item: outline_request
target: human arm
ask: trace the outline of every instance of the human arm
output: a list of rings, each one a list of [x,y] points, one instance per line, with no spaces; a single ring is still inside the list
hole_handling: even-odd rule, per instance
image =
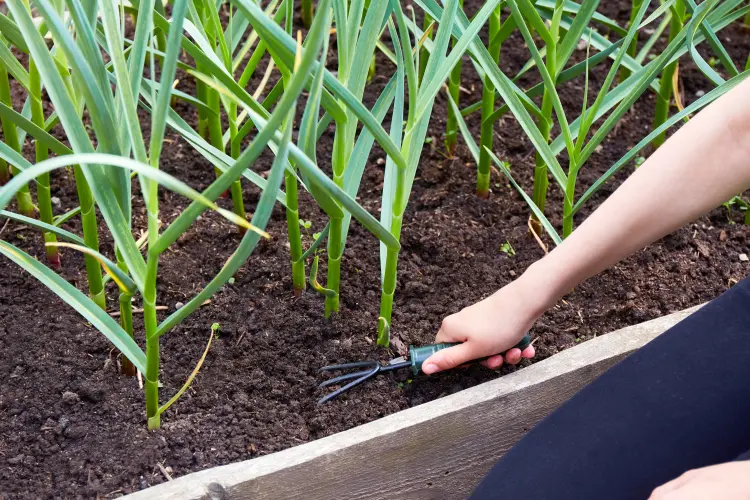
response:
[[[462,342],[457,346],[440,351],[424,362],[423,371],[428,374],[458,366],[474,359],[490,356],[484,363],[492,369],[503,363],[502,353],[512,347],[544,312],[578,284],[715,207],[750,187],[750,79],[743,82],[700,112],[669,139],[561,244],[546,256],[529,267],[522,276],[489,297],[445,318],[436,337],[437,342]],[[517,348],[506,352],[506,361],[516,363],[523,357],[533,357],[533,347],[521,353]]]

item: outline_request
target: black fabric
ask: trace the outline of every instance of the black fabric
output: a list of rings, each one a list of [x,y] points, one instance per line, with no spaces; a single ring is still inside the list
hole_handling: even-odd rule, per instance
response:
[[[746,279],[606,372],[545,419],[500,460],[473,493],[471,500],[523,498],[529,500],[646,499],[654,488],[694,468],[735,460],[750,459],[750,297],[750,280]]]

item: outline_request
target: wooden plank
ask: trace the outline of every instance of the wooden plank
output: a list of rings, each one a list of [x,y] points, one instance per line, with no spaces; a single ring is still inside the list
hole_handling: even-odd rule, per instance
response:
[[[129,500],[178,500],[196,499],[229,500],[249,499],[258,500],[400,499],[405,500],[464,499],[492,465],[535,424],[593,379],[625,356],[665,331],[697,308],[696,307],[614,332],[566,350],[557,355],[506,376],[431,402],[399,412],[371,423],[281,452],[247,461],[197,472],[128,496]]]

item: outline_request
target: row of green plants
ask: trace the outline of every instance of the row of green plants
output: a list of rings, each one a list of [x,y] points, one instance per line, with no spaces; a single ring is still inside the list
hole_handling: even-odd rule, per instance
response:
[[[352,217],[380,241],[381,293],[378,344],[389,346],[403,220],[425,145],[436,98],[442,93],[449,105],[444,145],[453,155],[461,135],[476,163],[476,193],[488,198],[493,167],[502,172],[528,202],[536,232],[545,231],[556,244],[572,232],[575,214],[599,188],[650,144],[658,146],[669,129],[734,87],[748,73],[737,68],[716,34],[725,27],[746,18],[750,9],[737,0],[666,0],[660,3],[636,0],[626,27],[597,12],[599,1],[529,0],[489,0],[469,19],[460,0],[418,0],[406,10],[398,0],[301,0],[303,32],[295,25],[293,0],[195,0],[107,2],[88,0],[7,0],[7,12],[0,14],[0,215],[38,228],[45,246],[47,266],[8,241],[0,241],[0,251],[72,306],[120,350],[124,375],[143,374],[148,427],[159,428],[161,417],[194,377],[163,405],[160,393],[160,340],[226,284],[255,251],[277,202],[286,211],[293,293],[302,294],[308,284],[323,297],[326,317],[339,313],[342,262]],[[188,302],[159,322],[157,292],[160,258],[206,210],[216,211],[240,231],[239,245],[216,275]],[[657,96],[653,130],[575,200],[578,174],[637,99],[649,91]],[[511,112],[536,151],[533,192],[528,195],[514,179],[509,164],[495,154],[495,136],[502,133],[500,117]],[[200,193],[160,169],[166,133],[178,135],[213,167],[214,181]],[[688,106],[670,115],[679,61],[691,58],[714,88]],[[356,202],[365,167],[376,144],[387,154],[379,219]],[[83,293],[56,272],[62,264],[60,247],[83,253],[89,293]],[[80,206],[55,216],[51,193],[54,179],[71,172]],[[513,35],[524,39],[530,58],[518,75],[503,72],[503,47]],[[579,116],[569,118],[558,93],[562,84],[580,78],[585,88]],[[563,194],[561,235],[546,217],[549,177]],[[389,79],[372,106],[365,104],[366,88],[379,53],[390,61],[375,69]],[[190,204],[174,218],[159,212],[159,192],[166,190],[188,197]],[[461,76],[475,70],[483,84],[481,101],[461,103]],[[310,242],[301,212],[321,209],[329,220]],[[267,179],[253,171],[254,162],[267,150],[275,156]],[[250,183],[263,190],[258,203],[248,211],[241,187]],[[596,89],[589,85],[589,72],[599,64],[607,68],[606,81]],[[118,291],[119,323],[108,314],[107,287]],[[99,247],[100,218],[115,244],[111,254]],[[724,77],[696,49],[702,42],[715,54]],[[481,115],[480,133],[475,139],[465,120],[475,112]],[[323,153],[316,146],[325,131],[333,131],[333,147]],[[134,203],[147,211],[146,227],[134,227]],[[142,305],[143,329],[135,332],[133,303]],[[196,123],[175,111],[177,100],[196,113]],[[536,75],[537,84],[523,89],[518,82],[522,74]],[[64,228],[73,217],[81,219],[81,235]],[[194,81],[195,94],[183,92],[178,77]],[[326,283],[317,281],[320,258],[326,259]],[[308,192],[316,206],[300,207],[300,192]],[[231,198],[232,211],[221,208],[221,196]],[[33,159],[23,153],[26,143],[33,145]],[[582,43],[586,57],[576,56]]]

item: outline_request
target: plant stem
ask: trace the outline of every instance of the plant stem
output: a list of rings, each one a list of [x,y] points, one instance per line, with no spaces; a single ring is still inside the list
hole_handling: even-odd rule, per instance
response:
[[[373,54],[368,70],[367,82],[370,84],[376,73],[377,68],[376,61],[376,56],[377,55]]]
[[[333,217],[330,220],[330,229],[327,244],[328,255],[327,282],[326,288],[333,291],[335,295],[326,296],[325,307],[325,317],[330,317],[332,313],[339,311],[340,272],[343,249],[342,239],[343,235],[343,218]],[[333,179],[338,186],[344,188],[344,172],[349,154],[346,141],[347,134],[346,125],[337,123],[334,139],[334,149],[332,161]]]
[[[0,158],[0,186],[5,185],[10,179],[10,171],[8,165],[6,161]]]
[[[669,115],[669,111],[673,90],[673,79],[677,66],[677,60],[664,68],[660,81],[659,90],[657,97],[655,111],[653,128],[655,129],[662,125],[667,119]],[[686,12],[686,8],[683,0],[677,0],[673,6],[673,14],[670,21],[669,36],[669,42],[670,44],[683,28],[683,20]],[[656,148],[665,142],[666,131],[656,137],[652,143]]]
[[[301,15],[303,24],[305,28],[309,28],[312,23],[314,11],[313,9],[312,0],[301,0]]]
[[[202,108],[198,108],[198,133],[204,140],[208,140],[207,112]],[[205,103],[206,102],[206,92],[207,86],[199,80],[196,80],[196,95],[198,99]],[[201,71],[200,65],[196,64],[197,70]]]
[[[330,317],[331,313],[339,311],[340,270],[343,251],[342,239],[343,231],[343,218],[331,218],[329,235],[327,243],[328,255],[327,282],[326,288],[333,291],[335,295],[327,296],[325,304],[325,316]],[[334,182],[343,188],[344,172],[347,157],[345,139],[346,131],[344,127],[337,124],[336,133],[334,139],[334,153],[332,165],[333,166]]]
[[[133,314],[132,299],[133,295],[122,289],[119,298],[120,324],[124,331],[132,338],[134,337],[133,328]],[[121,363],[121,373],[127,376],[136,376],[137,370],[127,357],[123,355]],[[117,263],[117,267],[124,272],[128,274],[128,268],[118,248],[116,246],[115,251]]]
[[[328,242],[328,258],[327,281],[326,288],[335,292],[335,295],[326,297],[325,306],[325,318],[330,317],[332,313],[339,312],[340,269],[343,250],[341,242],[343,231],[343,220],[339,218],[332,218],[330,221],[330,228]]]
[[[76,165],[74,169],[74,175],[79,202],[84,244],[98,253],[99,249],[98,228],[94,199],[90,187],[80,166]],[[86,269],[90,298],[100,307],[106,311],[106,296],[103,282],[101,265],[94,257],[84,254],[84,261]],[[69,74],[65,74],[63,78],[80,117],[83,111],[83,107],[78,99],[76,91]],[[64,67],[67,67],[67,62],[64,58],[64,52],[59,52]]]
[[[296,173],[296,166],[292,161],[285,171],[284,178],[286,193],[286,210],[287,230],[290,249],[290,256],[292,272],[293,292],[296,298],[304,292],[306,285],[305,261],[303,257],[302,240],[299,215],[298,184]],[[279,66],[281,70],[283,87],[288,88],[291,77],[291,72],[283,66]],[[291,36],[293,29],[291,16],[287,15],[285,22],[285,29]],[[283,131],[294,126],[293,119],[285,118],[282,127]],[[262,42],[260,42],[256,51],[248,65],[257,65],[257,61],[252,61],[260,51]],[[305,152],[315,161],[315,148],[313,147]],[[290,3],[285,5],[288,15],[293,5],[290,0],[285,0]],[[304,16],[304,1],[311,2],[311,0],[303,0],[303,18]],[[324,43],[324,52],[327,52],[327,43]],[[310,14],[310,23],[312,20],[312,14]]]
[[[145,389],[146,408],[148,423],[148,430],[160,429],[159,398],[159,390],[158,381],[160,365],[160,337],[156,335],[157,328],[156,301],[156,277],[158,265],[158,254],[149,251],[147,262],[147,271],[145,287],[145,292],[143,296],[144,323],[146,338],[146,369],[144,385]],[[156,192],[156,185],[152,185],[152,191]],[[153,225],[150,220],[149,226]],[[149,236],[150,245],[152,240]],[[151,212],[148,217],[151,219]]]
[[[302,257],[303,253],[301,241],[301,235],[299,218],[298,199],[298,184],[296,176],[288,170],[285,173],[286,200],[287,204],[286,212],[288,235],[290,246],[290,254],[291,260],[293,288],[295,296],[300,296],[306,287],[305,263]]]
[[[33,60],[29,60],[30,102],[32,122],[41,128],[44,128],[44,112],[41,99],[42,87],[39,73]],[[37,199],[40,215],[40,220],[49,224],[53,224],[53,215],[50,186],[50,173],[44,173],[37,178]],[[47,260],[54,269],[59,269],[61,265],[59,250],[57,246],[46,246],[46,252]],[[49,156],[48,149],[39,141],[35,141],[35,159],[36,163],[46,160]],[[43,238],[46,243],[55,243],[57,239],[54,233],[43,231]]]
[[[229,124],[230,128],[230,154],[233,159],[238,159],[240,155],[240,141],[233,140],[237,135],[237,105],[233,101],[229,106],[228,113],[230,116]],[[246,215],[244,205],[241,181],[239,179],[231,184],[231,191],[233,206],[233,211],[244,219]],[[240,226],[237,226],[240,234],[244,234],[246,229]]]
[[[457,142],[458,130],[458,123],[452,106],[449,106],[447,110],[445,141],[446,152],[449,156],[453,156]],[[460,58],[449,75],[448,90],[455,103],[458,105],[460,100],[460,87],[462,66],[462,62]],[[464,0],[459,0],[459,8],[463,7]],[[455,46],[457,40],[453,39],[452,46]],[[490,27],[490,32],[492,31],[492,27]]]
[[[120,313],[120,324],[124,331],[132,338],[133,336],[132,305],[132,295],[125,293],[121,293],[119,297]],[[127,357],[123,356],[121,364],[121,373],[127,376],[136,376],[136,370],[134,366]]]
[[[482,94],[481,125],[479,160],[477,167],[476,195],[482,198],[487,198],[489,194],[490,178],[490,157],[485,147],[493,151],[494,121],[489,118],[494,113],[495,89],[489,77],[485,75]],[[501,24],[501,8],[497,7],[489,19],[489,34],[490,44],[488,51],[495,62],[499,64],[499,60],[502,41],[496,40]]]
[[[423,47],[420,51],[419,65],[418,72],[418,79],[420,83],[422,81],[429,57],[429,52]],[[434,20],[426,13],[424,15],[423,30],[427,30],[427,29]],[[433,37],[431,35],[427,38],[431,39]]]
[[[541,212],[544,212],[548,185],[547,165],[537,151],[535,158],[535,166],[533,196],[533,200]],[[552,118],[553,108],[552,99],[547,89],[545,88],[541,109],[544,120],[539,122],[539,129],[545,141],[549,143],[552,124]],[[545,66],[552,78],[556,78],[556,44],[548,44],[546,47]],[[541,234],[541,225],[536,217],[532,216],[532,225],[537,234]],[[553,33],[553,39],[556,39],[558,33]]]
[[[166,53],[166,42],[167,38],[165,33],[162,31],[157,29],[155,32],[157,40],[157,47],[161,53]],[[162,0],[156,0],[154,4],[155,9],[157,13],[166,18],[167,16]],[[156,78],[152,74],[152,78]]]
[[[94,250],[99,251],[99,246],[97,220],[93,198],[91,190],[79,165],[74,166],[74,173],[79,201],[81,208],[81,216],[84,241],[86,245]],[[101,267],[98,261],[89,255],[85,255],[84,258],[89,286],[89,294],[91,299],[104,310],[106,310],[106,298],[103,284]]]
[[[146,274],[142,296],[143,302],[143,311],[146,347],[146,372],[144,378],[147,420],[149,430],[160,428],[159,398],[160,338],[157,334],[158,327],[156,310],[157,294],[156,287],[159,253],[153,249],[159,238],[159,211],[158,184],[152,180],[148,180],[145,185],[149,187],[144,194],[146,199],[148,242],[148,246],[146,266]],[[153,147],[150,162],[154,168],[159,168],[159,154],[153,155]]]
[[[578,168],[572,164],[570,166],[563,202],[563,239],[569,237],[573,230],[573,211],[575,190]]]
[[[205,92],[207,99],[207,104],[214,112],[208,116],[207,124],[211,145],[221,151],[225,151],[223,140],[223,136],[221,122],[221,111],[219,95],[216,90],[206,87]],[[242,196],[242,191],[241,182],[239,179],[231,185],[231,192],[234,212],[239,216],[245,218],[245,213],[244,204]],[[220,177],[223,173],[218,167],[214,167],[216,178]],[[241,235],[244,233],[244,228],[238,227]],[[235,146],[239,147],[239,143]]]
[[[397,269],[399,250],[391,248],[386,248],[386,263],[382,286],[380,310],[380,316],[384,321],[378,321],[378,333],[377,344],[386,347],[390,345],[390,327],[392,320],[392,310],[397,280]],[[397,169],[396,176],[396,191],[393,200],[390,232],[399,242],[403,220],[403,216],[406,206],[404,199],[405,173],[404,169]],[[404,138],[404,144],[409,144],[409,138]]]
[[[629,28],[635,21],[635,19],[641,7],[644,0],[632,0],[632,6],[628,26]],[[635,57],[637,53],[638,33],[637,31],[630,44],[627,49],[627,54],[632,57]],[[619,76],[621,82],[628,78],[631,74],[631,71],[623,65],[620,69]]]
[[[22,150],[15,124],[8,120],[2,119],[0,121],[3,131],[5,143],[11,148],[22,155]],[[28,185],[24,185],[17,193],[16,196],[19,212],[28,217],[34,217],[35,211]],[[0,65],[0,101],[9,107],[13,107],[9,81],[8,73],[4,66]],[[14,176],[20,171],[17,168],[11,165],[11,171]]]

